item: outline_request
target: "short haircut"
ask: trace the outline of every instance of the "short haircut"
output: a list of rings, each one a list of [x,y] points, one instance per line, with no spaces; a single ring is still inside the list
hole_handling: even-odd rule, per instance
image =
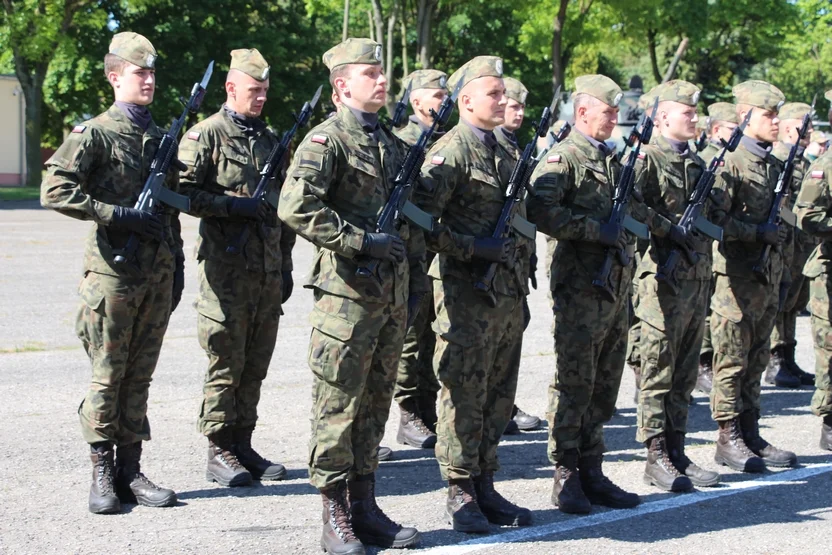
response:
[[[340,94],[335,85],[335,80],[339,78],[344,78],[348,76],[353,64],[343,64],[332,69],[330,73],[329,80],[334,93],[340,98]]]
[[[113,54],[107,53],[104,58],[104,74],[106,78],[110,74],[108,73],[114,72],[120,75],[123,73],[125,67],[127,66],[128,62],[122,58]]]

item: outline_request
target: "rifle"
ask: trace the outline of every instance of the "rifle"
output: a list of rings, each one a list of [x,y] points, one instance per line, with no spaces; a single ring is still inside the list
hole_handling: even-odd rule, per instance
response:
[[[392,128],[398,128],[402,125],[404,116],[406,115],[412,85],[412,81],[408,83],[408,84],[400,99],[396,104],[393,115],[389,122]]]
[[[536,139],[547,135],[551,122],[552,113],[557,105],[560,94],[559,86],[549,106],[545,107],[538,122],[534,127],[535,133],[534,137],[526,146],[522,154],[515,164],[506,189],[504,204],[496,226],[492,234],[494,238],[505,239],[510,235],[513,228],[521,234],[532,241],[536,239],[536,226],[515,212],[522,201],[523,193],[527,190],[533,194],[533,189],[529,183],[530,173],[536,163],[532,154],[536,146]],[[493,291],[493,283],[499,263],[492,262],[483,276],[474,283],[474,288],[480,295],[485,295],[491,308],[496,306],[496,297]]]
[[[213,71],[214,61],[212,60],[209,64],[201,81],[194,84],[189,99],[185,104],[183,112],[178,119],[174,119],[169,129],[162,139],[150,167],[150,172],[134,208],[152,214],[156,213],[159,202],[166,204],[182,212],[188,212],[190,208],[190,199],[186,196],[174,192],[164,186],[164,180],[171,165],[181,170],[188,169],[176,157],[178,146],[178,137],[185,123],[189,113],[197,112],[204,98],[207,86]],[[118,250],[114,258],[114,264],[122,264],[135,256],[140,241],[135,234],[131,233],[124,248]]]
[[[641,146],[649,143],[658,106],[658,97],[654,104],[651,116],[643,114],[633,141],[633,147],[630,152],[626,165],[622,168],[615,194],[611,211],[608,221],[616,224],[617,229],[623,227],[632,233],[644,239],[649,238],[649,232],[646,225],[631,218],[627,213],[627,209],[635,184],[635,163],[638,158]],[[630,262],[630,256],[622,249],[615,249],[609,246],[605,251],[605,259],[599,271],[591,283],[607,301],[614,302],[615,296],[610,282],[613,259],[617,255],[621,266],[627,266]]]
[[[285,132],[280,142],[275,145],[270,152],[260,172],[260,178],[252,197],[259,199],[263,202],[268,202],[273,208],[277,209],[277,203],[267,194],[266,190],[277,168],[281,165],[282,161],[288,150],[292,140],[299,129],[306,126],[319,99],[322,91],[322,86],[319,86],[311,101],[304,103],[300,112],[293,115],[295,122],[290,130]],[[251,224],[247,224],[236,239],[225,249],[227,253],[236,255],[241,253],[249,237],[251,230]]]
[[[795,228],[797,221],[796,216],[784,203],[790,192],[790,186],[795,164],[795,160],[799,146],[808,131],[808,127],[813,113],[817,95],[814,96],[810,112],[805,114],[798,132],[798,136],[791,148],[783,169],[778,178],[775,188],[775,197],[766,223],[780,225],[782,220]],[[759,282],[766,285],[770,282],[766,268],[772,245],[765,244],[757,263],[753,268],[755,275]]]
[[[697,154],[703,151],[707,145],[708,140],[707,135],[707,131],[703,130],[699,138],[694,144]]]
[[[727,152],[734,152],[738,146],[753,110],[749,110],[744,120],[738,127],[734,129],[728,141],[721,139],[722,149],[716,157],[712,159],[707,169],[700,177],[678,224],[690,233],[694,228],[717,241],[721,242],[723,238],[723,229],[709,222],[702,214],[705,204],[710,195],[714,183],[717,170],[723,162],[724,157]],[[657,281],[667,284],[674,296],[678,294],[679,288],[676,278],[676,267],[683,253],[692,266],[698,261],[698,253],[684,248],[682,253],[679,247],[674,247],[670,252],[665,262],[659,268],[656,274]]]
[[[446,96],[439,108],[438,112],[431,109],[431,114],[433,121],[430,127],[422,132],[416,143],[410,147],[404,161],[393,182],[394,186],[393,190],[377,220],[373,232],[380,233],[395,234],[402,217],[406,217],[420,227],[428,231],[433,230],[433,223],[431,215],[423,211],[410,202],[409,198],[413,188],[413,184],[421,169],[430,139],[436,130],[447,123],[462,86],[464,79],[460,78],[451,96]],[[367,278],[374,276],[381,281],[378,274],[379,260],[373,258],[364,266],[360,266],[356,271],[357,276]]]

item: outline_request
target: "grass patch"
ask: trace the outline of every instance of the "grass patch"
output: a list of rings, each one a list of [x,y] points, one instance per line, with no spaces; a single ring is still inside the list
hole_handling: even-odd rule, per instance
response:
[[[42,343],[36,342],[27,342],[20,346],[16,346],[8,348],[0,348],[0,353],[10,353],[33,352],[38,352],[45,351],[46,347]]]
[[[13,201],[36,200],[40,198],[40,187],[0,187],[0,201]]]

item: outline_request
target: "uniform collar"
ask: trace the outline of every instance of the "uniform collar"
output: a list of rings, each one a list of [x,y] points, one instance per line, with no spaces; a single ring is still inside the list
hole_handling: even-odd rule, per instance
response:
[[[266,129],[267,126],[265,122],[258,118],[253,118],[245,116],[231,109],[225,104],[223,104],[221,112],[222,111],[234,127],[235,126],[244,136],[249,137],[256,136]]]
[[[493,151],[496,147],[498,143],[493,131],[484,130],[475,126],[466,120],[461,118],[461,120],[472,132],[477,138],[483,144],[488,148]]]
[[[144,131],[146,131],[152,121],[152,116],[147,106],[143,106],[132,103],[119,101],[115,101],[115,105],[127,116],[129,120]]]
[[[106,113],[115,122],[119,123],[121,128],[115,131],[120,133],[141,135],[146,134],[157,138],[162,136],[162,132],[151,119],[147,129],[143,130],[138,125],[134,124],[121,108],[114,102],[108,109]]]
[[[574,128],[567,139],[571,138],[575,143],[578,146],[583,149],[585,153],[595,160],[601,160],[613,155],[612,151],[606,144],[588,136],[582,132]]]
[[[497,129],[510,143],[519,148],[518,140],[515,133],[508,130],[500,125]]]
[[[743,136],[740,141],[742,145],[748,152],[757,157],[763,159],[767,159],[772,149],[771,143],[756,140],[746,136]]]

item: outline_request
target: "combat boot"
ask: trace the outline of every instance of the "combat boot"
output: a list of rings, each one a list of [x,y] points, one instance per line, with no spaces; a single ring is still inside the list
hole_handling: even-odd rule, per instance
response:
[[[433,448],[437,440],[437,436],[425,424],[417,412],[418,406],[415,398],[410,398],[403,400],[400,404],[400,422],[396,440],[400,443],[423,449]]]
[[[662,433],[649,439],[646,443],[648,449],[647,458],[643,479],[646,484],[655,486],[666,491],[677,492],[689,492],[693,487],[691,480],[680,472],[673,464],[667,449],[665,434]]]
[[[771,352],[770,359],[765,372],[765,379],[766,383],[775,385],[776,387],[791,388],[801,388],[800,379],[796,376],[792,375],[786,363],[782,347],[775,347]]]
[[[617,486],[602,473],[602,455],[595,455],[580,458],[578,465],[582,488],[591,504],[606,506],[612,508],[633,508],[640,504],[640,497],[636,494],[627,492]]]
[[[388,447],[382,446],[377,447],[377,457],[378,461],[386,461],[392,459],[393,453],[392,449]]]
[[[365,548],[355,535],[351,522],[351,517],[346,497],[346,481],[340,481],[335,484],[320,490],[323,505],[322,518],[323,523],[320,543],[323,551],[335,555],[365,555]]]
[[[825,450],[832,451],[832,415],[826,415],[823,419],[820,442],[819,445],[821,449]]]
[[[784,348],[784,352],[787,365],[791,374],[799,379],[801,384],[811,386],[815,384],[815,375],[804,371],[797,363],[795,356],[796,344],[791,344]]]
[[[560,460],[556,464],[553,489],[551,499],[552,504],[562,512],[570,514],[589,514],[592,506],[583,491],[577,466],[578,455],[576,450],[570,449],[565,452]]]
[[[448,494],[446,504],[446,513],[455,531],[470,533],[489,533],[489,521],[482,512],[477,502],[476,491],[471,479],[449,480]]]
[[[514,419],[510,419],[507,423],[502,435],[516,435],[520,434],[520,430],[518,424]]]
[[[251,475],[254,480],[282,480],[286,475],[286,468],[281,464],[272,462],[264,458],[253,449],[251,442],[254,426],[238,429],[233,432],[234,440],[234,453],[238,461]]]
[[[516,423],[519,430],[524,431],[536,430],[541,424],[541,419],[538,417],[527,413],[522,410],[515,404],[512,411],[512,420]]]
[[[239,461],[234,452],[233,438],[230,428],[224,428],[219,431],[208,436],[208,461],[206,471],[206,479],[210,482],[216,482],[225,487],[249,486],[252,482],[252,475]]]
[[[720,475],[716,472],[711,471],[701,468],[685,455],[685,434],[681,432],[667,432],[666,439],[670,459],[675,467],[683,474],[689,478],[694,486],[699,487],[711,487],[717,485],[720,481]]]
[[[713,353],[709,352],[700,354],[700,359],[696,385],[696,389],[705,394],[710,394],[713,386],[713,369],[712,365],[713,359]]]
[[[436,427],[438,419],[437,414],[437,398],[435,393],[430,392],[420,396],[417,400],[419,413],[425,425],[432,433],[436,434]]]
[[[717,464],[724,465],[741,472],[752,473],[760,473],[765,471],[765,464],[762,459],[750,450],[744,441],[739,419],[735,418],[727,421],[718,421],[719,431],[714,459]]]
[[[797,462],[797,458],[795,453],[779,449],[769,443],[760,436],[758,422],[760,414],[756,411],[752,410],[741,413],[740,418],[740,424],[744,440],[749,449],[755,454],[762,459],[765,464],[769,466],[780,467],[789,467],[794,466]]]
[[[148,507],[173,507],[177,502],[177,496],[173,490],[157,486],[141,472],[140,462],[142,451],[142,442],[136,442],[132,444],[118,447],[116,455],[116,491],[121,501],[128,503],[134,502]]]
[[[90,513],[99,514],[113,514],[121,511],[121,503],[115,492],[115,474],[113,445],[108,442],[100,442],[90,445],[90,458],[93,465],[92,476],[88,505]]]
[[[526,526],[532,524],[532,515],[529,510],[513,504],[504,498],[494,487],[494,471],[486,471],[473,479],[477,504],[490,523],[505,526]]]
[[[403,527],[390,519],[377,505],[374,492],[374,474],[367,474],[348,481],[348,495],[352,528],[355,535],[363,544],[383,547],[402,548],[416,546],[420,540],[420,534],[415,528]]]

